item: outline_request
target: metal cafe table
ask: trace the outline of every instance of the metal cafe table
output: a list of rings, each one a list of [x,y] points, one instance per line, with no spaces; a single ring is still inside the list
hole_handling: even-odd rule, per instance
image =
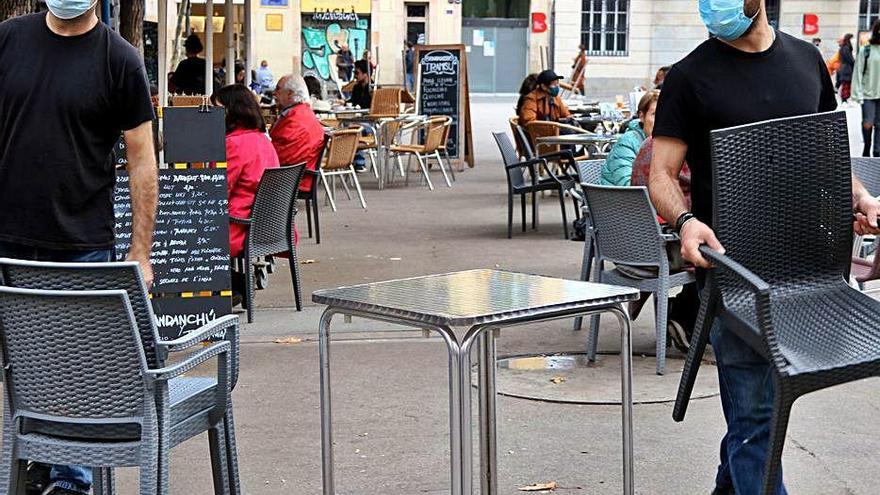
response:
[[[319,324],[319,339],[321,394],[321,424],[323,495],[335,495],[330,380],[330,324],[334,315],[354,316],[438,332],[444,339],[448,352],[451,473],[451,495],[472,495],[471,367],[470,352],[475,342],[479,341],[479,416],[481,495],[497,495],[497,458],[495,408],[495,339],[497,330],[505,327],[601,313],[611,313],[617,316],[621,332],[622,421],[624,494],[633,494],[632,393],[632,376],[630,323],[624,304],[638,298],[636,289],[495,270],[471,270],[453,273],[381,282],[317,291],[311,297],[315,303],[327,305]]]

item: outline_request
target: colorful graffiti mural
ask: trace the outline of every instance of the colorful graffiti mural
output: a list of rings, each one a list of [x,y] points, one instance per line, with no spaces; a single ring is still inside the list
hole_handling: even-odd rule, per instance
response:
[[[304,15],[302,28],[303,44],[302,63],[304,73],[308,71],[316,74],[320,78],[327,81],[336,79],[336,56],[342,44],[347,44],[356,59],[360,58],[364,50],[369,48],[369,18],[350,13],[343,19],[338,16],[334,19],[327,19],[326,15],[317,13],[314,15]]]

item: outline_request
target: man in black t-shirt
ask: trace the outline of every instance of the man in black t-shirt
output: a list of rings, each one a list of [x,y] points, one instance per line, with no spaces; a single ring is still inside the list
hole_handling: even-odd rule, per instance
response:
[[[712,37],[671,68],[665,79],[655,120],[652,168],[649,187],[652,200],[661,216],[675,222],[680,231],[683,257],[701,267],[710,267],[697,250],[702,243],[723,253],[723,248],[711,228],[712,203],[710,149],[710,131],[767,120],[835,110],[837,106],[834,89],[821,55],[810,44],[775,30],[768,24],[764,0],[740,0],[741,9],[725,9],[737,0],[700,0],[700,10]],[[754,495],[761,492],[767,454],[774,394],[769,363],[731,332],[723,331],[717,320],[710,336],[718,367],[722,403],[728,430],[721,443],[721,460],[716,479],[716,494]],[[853,177],[853,205],[856,216],[854,226],[857,233],[877,232],[878,201],[870,196],[859,181]],[[685,158],[692,172],[691,188],[693,213],[689,212],[677,179]],[[776,494],[787,493],[780,479]],[[766,177],[754,177],[755,181],[773,179]]]
[[[113,199],[116,175],[110,152],[122,133],[126,141],[133,215],[133,234],[128,259],[138,261],[148,286],[152,280],[150,256],[157,200],[157,168],[153,150],[152,125],[153,112],[144,64],[136,49],[96,19],[95,3],[84,0],[46,0],[50,12],[17,17],[0,23],[0,257],[67,262],[110,261],[114,256],[114,224]],[[79,466],[51,466],[52,485],[43,493],[54,495],[88,494],[91,483],[91,469]]]

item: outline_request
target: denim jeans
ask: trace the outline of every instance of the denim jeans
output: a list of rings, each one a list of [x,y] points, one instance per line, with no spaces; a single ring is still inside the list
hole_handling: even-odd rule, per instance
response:
[[[737,495],[756,495],[761,493],[767,457],[773,409],[774,385],[772,379],[772,367],[769,362],[733,333],[725,329],[722,320],[716,319],[709,335],[717,363],[722,406],[727,425],[727,432],[722,440],[720,448],[720,464],[716,478],[716,486],[720,489],[734,488]],[[775,491],[776,495],[786,495],[780,470],[780,478]]]
[[[865,150],[869,151],[867,144],[870,139],[873,138],[873,157],[880,157],[880,99],[875,100],[864,100],[862,104],[862,115],[863,125],[873,126],[873,137],[869,132],[863,131],[866,143]]]
[[[65,250],[45,249],[0,241],[0,257],[4,257],[38,261],[73,262],[103,262],[110,261],[113,256],[113,250]],[[79,490],[87,493],[91,487],[92,481],[92,472],[90,468],[76,465],[69,466],[53,465],[50,471],[50,481],[54,482],[57,487],[63,488],[73,491]]]

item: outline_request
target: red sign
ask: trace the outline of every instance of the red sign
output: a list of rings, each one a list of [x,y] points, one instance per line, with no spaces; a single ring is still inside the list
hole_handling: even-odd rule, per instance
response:
[[[531,17],[532,33],[543,33],[548,30],[547,19],[547,14],[540,12],[532,12]]]
[[[803,15],[803,34],[810,36],[818,34],[819,30],[819,16],[815,14],[808,13]]]

